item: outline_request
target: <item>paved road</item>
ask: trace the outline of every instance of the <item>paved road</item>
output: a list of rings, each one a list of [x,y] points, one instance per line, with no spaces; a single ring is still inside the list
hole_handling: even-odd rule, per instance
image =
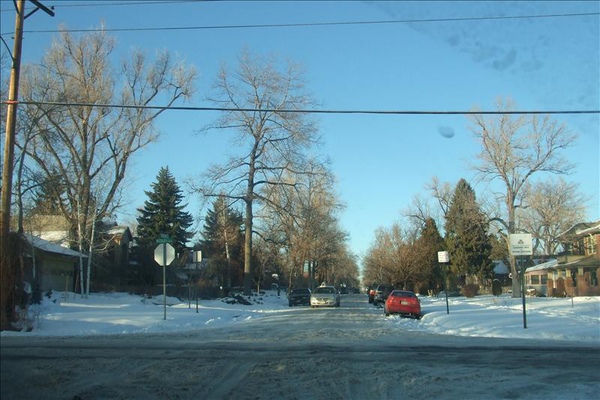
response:
[[[342,307],[338,309],[293,308],[250,323],[236,324],[229,328],[206,329],[182,334],[102,336],[98,337],[42,338],[3,337],[1,345],[1,399],[349,399],[443,399],[450,398],[473,399],[597,399],[600,392],[600,348],[550,346],[542,341],[522,341],[495,339],[455,338],[389,329],[381,312],[366,303],[364,296],[350,295],[343,297]]]

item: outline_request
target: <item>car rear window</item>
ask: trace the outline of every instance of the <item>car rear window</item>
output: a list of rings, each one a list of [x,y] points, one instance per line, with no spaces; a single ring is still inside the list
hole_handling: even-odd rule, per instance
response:
[[[318,287],[312,292],[315,293],[324,293],[333,294],[335,293],[335,289],[330,287]]]
[[[414,297],[412,298],[418,297],[412,292],[398,290],[396,290],[392,292],[392,296],[403,297]]]

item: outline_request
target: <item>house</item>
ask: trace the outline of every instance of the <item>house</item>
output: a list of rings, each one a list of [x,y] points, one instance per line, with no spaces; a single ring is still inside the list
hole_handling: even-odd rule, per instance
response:
[[[531,294],[535,294],[547,296],[549,292],[548,285],[548,277],[552,276],[558,263],[558,259],[554,259],[540,263],[534,266],[527,268],[525,276],[525,287],[527,292]],[[555,279],[552,281],[553,285],[556,281]]]
[[[564,250],[554,259],[526,269],[526,288],[536,290],[540,293],[550,296],[600,296],[600,288],[598,284],[598,275],[600,275],[600,220],[595,222],[577,224],[569,229],[559,237]]]
[[[98,237],[98,244],[94,254],[94,266],[91,277],[96,286],[103,289],[116,288],[126,285],[128,281],[128,277],[130,270],[130,250],[132,245],[133,239],[132,233],[128,227],[119,225],[112,223],[103,223],[100,227]]]
[[[114,289],[127,284],[127,278],[130,271],[130,249],[133,238],[129,227],[118,225],[114,222],[102,221],[96,225],[96,237],[94,250],[91,259],[92,263],[91,274],[91,289],[98,290],[105,290]],[[31,235],[63,248],[67,248],[73,244],[73,237],[70,225],[65,217],[60,215],[33,215],[26,220],[25,230]],[[84,268],[84,273],[87,274],[87,268]],[[61,290],[66,289],[63,283]],[[73,277],[72,271],[69,276]]]
[[[43,293],[50,290],[57,291],[75,291],[78,286],[79,269],[80,261],[86,260],[87,256],[78,252],[30,234],[24,235],[31,248],[26,252],[26,278],[30,281],[37,281],[41,292]]]

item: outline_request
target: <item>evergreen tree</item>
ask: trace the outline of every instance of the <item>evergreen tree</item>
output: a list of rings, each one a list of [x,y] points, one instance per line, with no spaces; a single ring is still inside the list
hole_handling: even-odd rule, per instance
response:
[[[36,178],[40,180],[38,187],[33,192],[34,209],[32,210],[34,214],[45,215],[61,215],[60,202],[60,195],[65,192],[64,187],[64,182],[62,182],[58,173],[55,172],[48,177],[36,176]]]
[[[437,291],[445,287],[443,271],[438,262],[438,252],[445,250],[445,243],[443,238],[440,234],[434,219],[432,218],[426,218],[425,224],[417,241],[418,252],[419,256],[419,262],[422,268],[423,283],[427,283],[428,289]]]
[[[485,214],[481,211],[476,199],[475,193],[467,181],[461,178],[456,187],[446,217],[446,244],[450,255],[453,272],[465,278],[469,277],[476,277],[481,280],[493,276],[493,263],[490,257],[492,248],[487,232],[488,226]]]
[[[180,204],[183,198],[179,186],[167,167],[162,167],[158,173],[156,182],[152,184],[152,191],[144,191],[148,198],[143,208],[137,208],[140,215],[137,219],[138,225],[138,242],[144,253],[152,253],[156,245],[156,239],[165,234],[171,238],[171,243],[177,254],[181,254],[186,248],[186,244],[193,235],[188,229],[192,224],[192,218],[190,214],[184,211],[185,205]]]
[[[220,196],[214,201],[212,210],[208,210],[203,229],[203,239],[200,244],[204,257],[210,259],[209,267],[213,268],[213,272],[219,277],[219,281],[225,285],[228,290],[232,285],[241,285],[243,260],[243,235],[242,231],[243,221],[243,215],[238,211],[233,209],[228,205],[227,200],[224,196]]]

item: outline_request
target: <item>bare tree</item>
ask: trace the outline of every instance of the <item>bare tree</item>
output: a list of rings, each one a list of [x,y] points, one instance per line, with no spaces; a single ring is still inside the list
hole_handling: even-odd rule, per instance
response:
[[[471,129],[475,137],[481,143],[481,151],[478,156],[479,163],[473,167],[484,181],[500,180],[505,191],[500,195],[500,201],[505,205],[505,214],[493,218],[502,224],[508,235],[515,233],[524,228],[516,225],[517,211],[522,204],[526,183],[535,175],[542,173],[565,174],[572,170],[573,166],[560,153],[572,144],[577,136],[568,130],[565,124],[560,124],[548,116],[528,115],[515,116],[507,113],[515,109],[514,101],[498,99],[497,110],[505,114],[488,116],[477,114],[470,115]],[[512,288],[514,297],[520,297],[520,286],[518,280],[514,278]],[[517,276],[514,259],[511,258],[511,271],[513,276]]]
[[[551,180],[528,185],[525,189],[528,206],[523,211],[519,218],[520,224],[528,231],[532,233],[534,241],[534,252],[541,247],[541,254],[549,256],[555,255],[560,244],[558,237],[571,227],[585,218],[586,212],[586,204],[590,199],[582,194],[577,183],[568,183],[560,176],[557,180]]]
[[[415,225],[405,229],[397,222],[389,228],[379,228],[376,232],[375,243],[370,247],[364,260],[365,272],[365,278],[371,281],[385,284],[390,283],[399,288],[415,290],[415,285],[430,277],[423,275],[429,273],[423,269],[420,261],[422,258],[420,253],[421,249],[417,245],[419,230]]]
[[[64,30],[55,40],[40,64],[26,66],[21,81],[22,99],[29,103],[23,110],[23,118],[31,132],[26,132],[17,145],[26,156],[28,165],[43,179],[59,176],[61,192],[55,195],[60,212],[69,221],[72,236],[81,249],[92,249],[95,222],[99,219],[112,215],[120,205],[122,183],[126,176],[127,166],[132,155],[156,139],[157,135],[152,123],[165,109],[153,110],[143,107],[159,103],[167,107],[179,100],[189,98],[194,90],[195,70],[173,60],[166,51],[158,54],[156,60],[150,62],[142,51],[132,51],[130,59],[123,61],[116,72],[110,59],[116,43],[102,30],[76,38]],[[122,104],[128,107],[110,108],[110,104]]]
[[[306,151],[318,140],[316,124],[304,114],[293,111],[309,108],[315,102],[305,91],[303,71],[296,63],[288,62],[282,72],[277,58],[264,58],[244,52],[238,59],[238,67],[232,75],[224,64],[213,86],[215,95],[208,99],[218,106],[226,109],[216,123],[204,129],[235,130],[238,134],[235,143],[242,151],[242,155],[232,155],[225,164],[212,166],[204,176],[204,182],[199,186],[192,185],[192,189],[205,196],[213,197],[223,194],[234,201],[243,201],[245,210],[244,225],[245,229],[244,246],[244,292],[250,295],[252,284],[252,241],[255,204],[267,201],[260,193],[263,186],[295,184],[282,179],[284,175],[291,176],[305,173]]]
[[[448,211],[454,191],[454,185],[447,182],[440,182],[437,177],[433,177],[430,183],[425,186],[430,191],[437,202],[442,215],[441,214],[442,220],[447,215]],[[437,220],[438,226],[442,226],[441,221]]]
[[[97,220],[112,215],[119,206],[121,184],[125,178],[128,164],[133,154],[155,140],[158,134],[154,129],[153,122],[165,109],[154,110],[143,107],[158,104],[167,107],[181,99],[188,99],[194,92],[193,82],[196,76],[195,70],[173,60],[166,51],[158,54],[156,60],[150,61],[141,51],[133,51],[130,58],[124,61],[116,73],[110,60],[116,43],[103,30],[77,38],[64,30],[56,39],[40,64],[27,66],[21,82],[22,97],[28,104],[24,109],[24,117],[34,132],[26,136],[27,142],[20,141],[20,147],[42,178],[59,176],[64,193],[60,193],[56,198],[61,214],[67,218],[77,242],[90,246],[93,227]],[[111,108],[110,104],[122,104],[128,107]],[[65,107],[55,103],[69,103]]]
[[[309,285],[313,284],[315,279],[333,284],[341,283],[340,279],[347,277],[351,270],[351,263],[347,262],[349,252],[346,246],[347,235],[339,226],[337,214],[343,207],[335,194],[333,176],[324,164],[312,159],[307,165],[306,174],[296,175],[294,185],[267,186],[264,196],[268,199],[264,212],[265,221],[270,221],[267,230],[281,238],[282,253],[286,256],[286,270],[290,285],[295,283],[305,265],[309,265]]]

